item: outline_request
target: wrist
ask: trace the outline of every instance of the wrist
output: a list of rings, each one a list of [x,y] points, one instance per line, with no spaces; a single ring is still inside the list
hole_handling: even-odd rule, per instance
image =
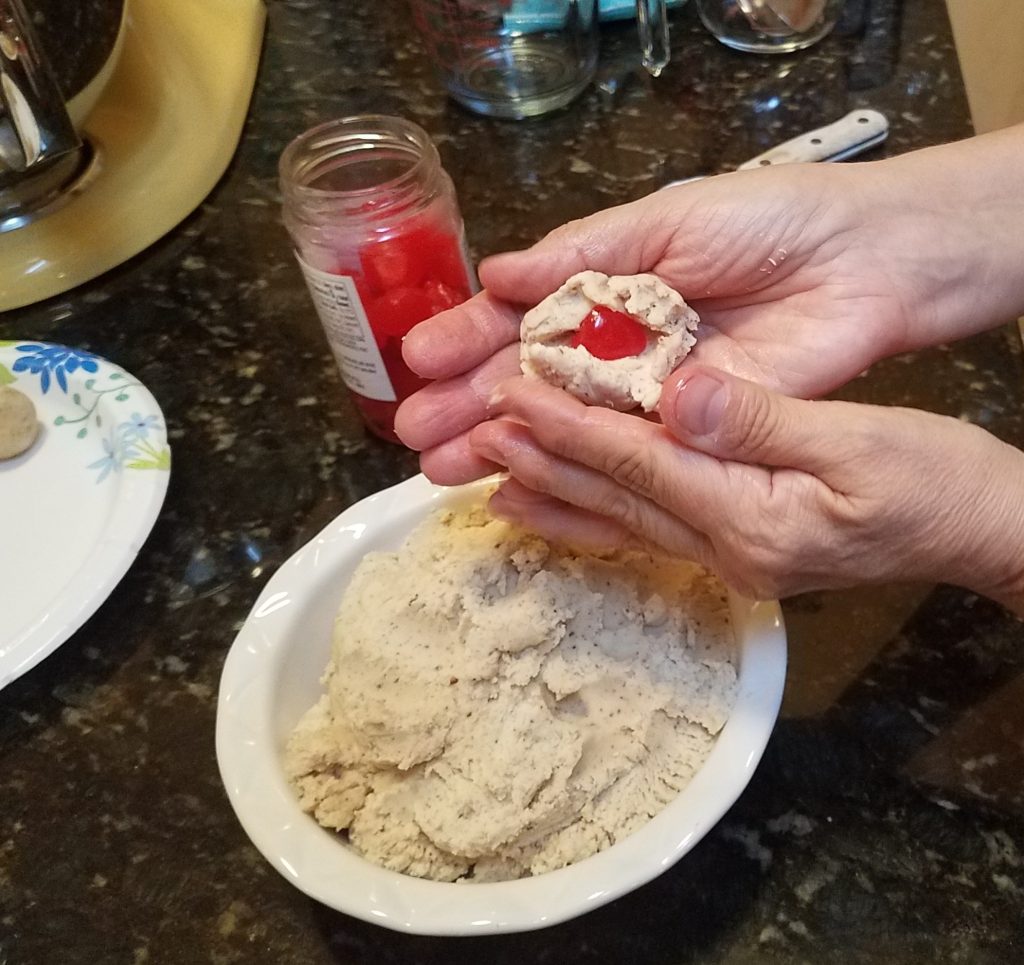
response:
[[[988,446],[984,458],[966,463],[968,470],[980,476],[977,498],[972,501],[970,529],[973,535],[969,551],[955,562],[953,582],[993,599],[1024,617],[1024,453],[998,440],[981,430],[971,427],[974,432],[985,435]]]
[[[1019,616],[1024,617],[1024,526],[1017,511],[1017,520],[1009,520],[1006,530],[1000,532],[1001,553],[995,554],[997,558],[989,579],[981,581],[972,579],[963,581],[963,585],[1001,604]],[[1018,485],[1016,496],[1017,506],[1021,506],[1024,499],[1024,485]]]
[[[882,249],[894,274],[904,286],[912,320],[904,336],[904,351],[955,340],[1003,324],[1024,314],[1024,194],[1020,190],[1020,160],[1024,152],[1024,125],[999,132],[911,153],[872,165],[879,173],[862,199],[864,223],[873,227],[873,242]]]

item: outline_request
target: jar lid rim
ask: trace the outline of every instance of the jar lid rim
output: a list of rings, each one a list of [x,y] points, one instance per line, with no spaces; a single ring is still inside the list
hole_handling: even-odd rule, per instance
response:
[[[282,153],[279,163],[279,176],[283,190],[311,198],[357,198],[383,190],[394,190],[419,177],[425,164],[439,162],[436,148],[427,133],[420,125],[401,117],[381,114],[364,114],[347,116],[326,121],[306,130],[291,140]],[[316,148],[319,140],[321,151],[333,144],[337,145],[347,141],[349,145],[348,150],[372,149],[375,145],[406,146],[419,154],[407,170],[392,178],[364,187],[349,189],[323,189],[303,182],[296,175],[304,169],[298,159],[302,151]],[[311,169],[319,159],[315,158],[304,166]]]

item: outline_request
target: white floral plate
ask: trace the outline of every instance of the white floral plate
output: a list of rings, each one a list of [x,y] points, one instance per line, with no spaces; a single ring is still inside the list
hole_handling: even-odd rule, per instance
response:
[[[0,690],[59,647],[99,607],[127,571],[156,519],[168,485],[170,456],[163,416],[155,399],[137,379],[109,361],[87,352],[45,343],[0,341],[0,385],[9,384],[33,400],[40,424],[39,437],[27,452],[0,465]]]
[[[287,880],[311,897],[339,911],[391,929],[429,935],[476,935],[543,928],[590,911],[660,875],[690,850],[729,809],[751,779],[777,718],[786,673],[786,638],[778,603],[753,603],[732,594],[730,604],[737,642],[739,685],[736,703],[707,760],[679,796],[649,823],[610,848],[568,867],[520,880],[492,883],[452,884],[409,877],[372,864],[303,811],[285,776],[283,761],[286,740],[300,717],[322,694],[321,676],[329,658],[334,619],[342,591],[366,552],[395,549],[433,509],[478,497],[489,481],[449,489],[433,486],[421,474],[349,507],[278,569],[261,593],[228,653],[221,678],[216,723],[216,749],[220,773],[237,816],[256,847]],[[684,913],[679,909],[667,909],[668,916]]]

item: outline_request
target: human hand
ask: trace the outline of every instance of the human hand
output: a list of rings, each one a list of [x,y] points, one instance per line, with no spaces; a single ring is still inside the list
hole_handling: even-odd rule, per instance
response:
[[[504,383],[495,406],[502,417],[473,428],[468,441],[477,455],[511,474],[492,499],[492,511],[552,538],[599,547],[642,545],[702,563],[743,594],[761,599],[817,589],[886,581],[943,581],[962,585],[1024,611],[1024,454],[980,429],[957,420],[915,410],[791,399],[703,365],[670,375],[661,398],[662,425],[613,411],[584,405],[556,388],[519,379]]]
[[[438,382],[407,401],[398,414],[397,431],[406,444],[422,451],[422,470],[435,481],[449,484],[467,481],[494,469],[470,453],[464,433],[488,416],[487,399],[493,385],[518,371],[517,345],[522,306],[534,305],[576,271],[593,268],[613,275],[652,271],[681,292],[702,316],[697,345],[683,365],[709,364],[790,395],[813,398],[846,382],[879,358],[918,345],[937,327],[938,301],[951,281],[921,255],[940,233],[924,212],[911,217],[900,209],[884,165],[802,165],[733,174],[671,189],[563,226],[526,251],[500,255],[481,264],[480,274],[486,291],[458,307],[418,326],[405,338],[404,355],[413,370]]]
[[[683,294],[702,317],[691,361],[711,364],[791,394],[812,396],[842,383],[901,342],[907,311],[901,297],[889,289],[877,294],[862,280],[879,274],[855,262],[872,254],[870,246],[854,246],[846,239],[856,219],[840,169],[779,169],[775,171],[747,172],[671,189],[563,226],[527,250],[487,259],[479,268],[485,291],[462,305],[414,328],[404,340],[404,359],[419,374],[438,381],[402,405],[396,424],[399,436],[411,447],[422,450],[421,467],[434,482],[461,483],[494,470],[471,454],[463,433],[488,416],[488,392],[500,381],[519,372],[518,346],[521,306],[534,305],[576,271],[593,268],[613,275],[652,271]]]
[[[488,397],[495,384],[518,371],[517,346],[521,307],[535,304],[575,272],[587,268],[618,274],[653,271],[682,293],[702,315],[698,344],[682,366],[709,364],[796,397],[813,398],[839,386],[883,356],[965,336],[1024,313],[1024,229],[1024,196],[1017,190],[1019,159],[1024,146],[1024,124],[1015,128],[870,164],[800,165],[726,175],[665,191],[559,228],[529,250],[498,256],[480,265],[484,294],[412,330],[405,342],[405,357],[414,370],[438,382],[409,399],[398,412],[397,432],[408,445],[422,451],[422,470],[437,482],[452,484],[477,478],[495,468],[470,451],[465,432],[488,417]]]

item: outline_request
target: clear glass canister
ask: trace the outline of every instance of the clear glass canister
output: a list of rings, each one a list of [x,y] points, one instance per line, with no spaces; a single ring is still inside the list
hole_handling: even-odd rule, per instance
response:
[[[362,114],[328,122],[299,135],[283,152],[279,167],[285,221],[309,289],[344,381],[370,430],[394,442],[394,415],[399,402],[426,384],[403,363],[401,341],[414,325],[469,298],[476,285],[466,254],[462,221],[452,184],[428,135],[419,126],[398,117]]]

